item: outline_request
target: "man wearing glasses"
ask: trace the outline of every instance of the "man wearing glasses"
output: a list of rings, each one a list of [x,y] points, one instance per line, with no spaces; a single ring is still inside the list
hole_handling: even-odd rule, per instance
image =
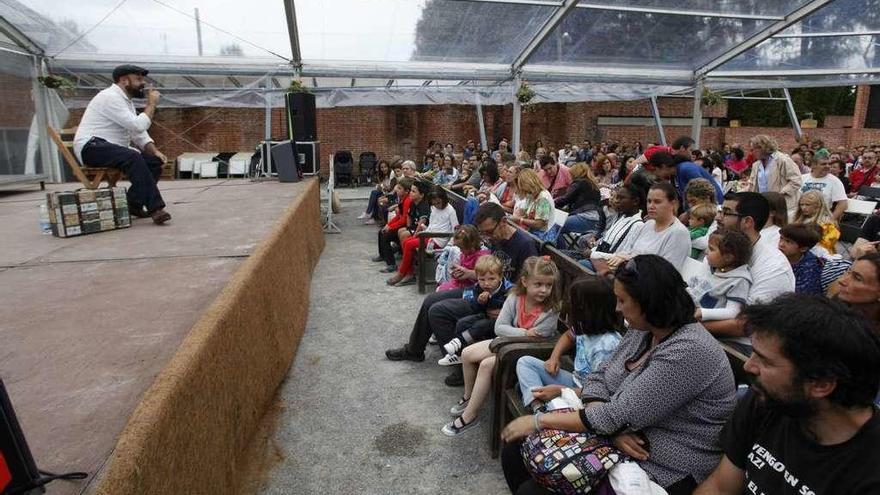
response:
[[[769,202],[762,194],[753,192],[727,193],[721,210],[716,217],[719,232],[725,229],[737,230],[745,234],[752,241],[753,253],[748,265],[753,282],[749,292],[747,304],[756,304],[769,301],[783,293],[795,291],[795,279],[790,263],[775,244],[760,239],[760,231],[766,223],[770,212]],[[730,339],[726,342],[747,354],[751,354],[751,339],[745,334],[743,321],[736,319],[703,322],[704,326],[717,338]]]
[[[385,354],[387,359],[394,361],[411,361],[420,362],[425,359],[425,350],[432,333],[442,347],[453,337],[456,323],[460,318],[473,314],[470,303],[462,298],[463,290],[457,289],[429,294],[423,301],[409,338],[409,342],[401,347],[387,350]],[[538,255],[538,247],[530,237],[507,222],[504,210],[496,203],[485,203],[479,207],[475,219],[475,223],[484,243],[489,245],[494,255],[503,263],[505,279],[512,281],[517,281],[519,270],[527,257]],[[475,272],[456,265],[452,271],[459,279],[476,280]],[[463,384],[461,367],[457,366],[455,371],[445,380],[448,386],[459,386]]]

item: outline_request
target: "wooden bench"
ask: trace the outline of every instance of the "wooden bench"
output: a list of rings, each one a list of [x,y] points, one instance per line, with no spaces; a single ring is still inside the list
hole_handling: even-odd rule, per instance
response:
[[[92,167],[82,165],[76,157],[73,151],[73,138],[78,127],[57,130],[48,125],[47,129],[51,138],[55,143],[74,175],[83,185],[86,189],[96,189],[100,186],[102,182],[107,182],[109,187],[114,187],[117,182],[125,178],[124,174],[118,169],[107,167]]]

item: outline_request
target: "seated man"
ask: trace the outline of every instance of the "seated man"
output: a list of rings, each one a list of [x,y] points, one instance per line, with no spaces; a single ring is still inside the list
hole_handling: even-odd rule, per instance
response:
[[[441,346],[447,343],[453,338],[456,325],[459,319],[475,313],[469,302],[461,297],[465,289],[454,289],[449,291],[436,292],[425,297],[410,335],[408,343],[399,348],[387,350],[385,354],[387,359],[394,361],[406,360],[419,362],[425,359],[425,350],[431,335],[434,335]],[[518,275],[524,261],[529,257],[538,255],[537,245],[528,235],[514,227],[506,221],[504,211],[497,203],[485,203],[478,208],[475,218],[475,223],[483,239],[488,242],[493,253],[502,262],[504,278],[511,281],[518,280]],[[460,366],[448,379],[446,383],[451,386],[459,386],[463,384]],[[474,271],[458,267],[461,274],[460,279],[477,280]]]
[[[786,494],[880,494],[880,448],[880,411],[872,404],[880,383],[880,340],[864,317],[843,305],[816,295],[788,294],[769,303],[749,307],[743,312],[748,325],[753,331],[754,354],[743,366],[753,377],[752,389],[741,401],[720,435],[724,455],[715,470],[696,490],[695,495]]]
[[[725,229],[737,230],[747,235],[752,243],[752,255],[748,264],[753,283],[749,291],[748,304],[766,302],[786,292],[795,292],[796,282],[793,270],[787,258],[783,255],[778,246],[761,239],[759,226],[766,225],[770,212],[769,202],[762,194],[753,192],[727,193],[721,210],[716,218],[719,232]],[[738,319],[729,319],[704,322],[705,328],[718,338],[727,338],[726,343],[746,354],[751,354],[751,342],[745,331],[742,320]]]
[[[170,220],[172,216],[164,210],[165,205],[157,186],[166,157],[157,149],[147,130],[151,125],[157,104],[161,96],[159,92],[151,89],[146,95],[148,102],[142,113],[138,115],[131,99],[145,97],[144,77],[149,72],[145,69],[131,65],[123,65],[113,69],[114,84],[98,93],[88,104],[78,127],[74,140],[74,151],[82,164],[95,167],[110,167],[119,169],[127,175],[131,183],[127,196],[129,210],[132,215],[143,218],[151,217],[155,224],[160,225]],[[133,143],[138,149],[129,147]]]

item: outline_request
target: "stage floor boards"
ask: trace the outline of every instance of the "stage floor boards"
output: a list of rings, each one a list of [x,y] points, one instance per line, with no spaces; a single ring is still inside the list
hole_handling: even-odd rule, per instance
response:
[[[85,482],[54,481],[48,488],[48,494],[70,494],[83,492],[112,452],[117,438],[146,388],[175,352],[183,337],[293,200],[305,188],[305,184],[255,183],[245,180],[161,181],[160,187],[173,219],[169,226],[155,226],[150,219],[134,219],[132,228],[65,239],[42,234],[38,225],[39,207],[45,196],[39,191],[0,194],[0,372],[39,468],[54,472],[87,471],[91,477]],[[78,183],[46,186],[50,190],[74,190]]]

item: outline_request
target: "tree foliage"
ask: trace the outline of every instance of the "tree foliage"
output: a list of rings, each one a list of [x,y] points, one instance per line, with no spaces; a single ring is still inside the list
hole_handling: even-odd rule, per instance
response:
[[[796,88],[790,90],[792,101],[799,120],[807,118],[809,113],[822,125],[827,115],[850,115],[854,112],[856,91],[854,86],[828,88]],[[786,127],[791,125],[788,115],[785,101],[751,100],[728,100],[728,118],[739,120],[743,126],[775,127]]]

